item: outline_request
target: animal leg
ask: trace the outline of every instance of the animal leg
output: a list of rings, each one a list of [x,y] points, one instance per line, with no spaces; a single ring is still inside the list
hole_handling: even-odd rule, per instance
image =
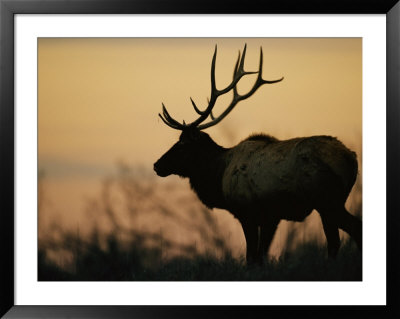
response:
[[[258,225],[253,221],[241,221],[241,223],[244,233],[246,241],[246,258],[247,264],[252,264],[256,261],[257,257],[259,240],[258,231]]]
[[[360,251],[362,250],[362,224],[361,220],[353,215],[351,215],[344,207],[342,211],[342,212],[343,213],[339,214],[338,222],[338,226],[349,234],[355,241]]]
[[[322,214],[320,213],[324,231],[327,239],[328,252],[328,256],[332,258],[335,258],[338,252],[340,245],[340,240],[338,226],[335,219],[331,215],[327,215],[323,213]]]
[[[269,249],[277,228],[279,221],[271,220],[269,220],[264,222],[261,226],[260,235],[260,240],[259,247],[258,259],[257,261],[262,264],[264,260],[264,257],[266,257],[268,253]]]

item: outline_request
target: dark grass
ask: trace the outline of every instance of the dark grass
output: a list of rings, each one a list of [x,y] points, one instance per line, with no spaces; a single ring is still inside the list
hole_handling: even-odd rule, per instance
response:
[[[255,265],[247,266],[244,259],[234,258],[226,237],[222,236],[213,214],[200,204],[184,216],[179,215],[166,198],[158,194],[158,185],[138,171],[121,164],[117,176],[106,180],[99,196],[92,201],[96,205],[89,205],[89,215],[94,217],[91,235],[81,236],[78,229],[75,233],[66,231],[59,222],[47,228],[40,228],[38,259],[38,281],[45,281],[358,281],[362,280],[362,257],[352,240],[343,240],[337,259],[328,259],[325,245],[321,247],[316,241],[306,242],[300,240],[299,225],[294,222],[289,229],[285,245],[287,249],[278,259],[266,260],[263,266]],[[127,226],[120,218],[124,213],[112,199],[115,191],[121,195],[118,204],[123,203],[130,216],[131,226],[135,226],[136,218],[141,214],[151,217],[161,225],[167,221],[173,221],[180,229],[185,230],[198,237],[207,249],[206,253],[199,252],[196,245],[183,244],[164,237],[161,232],[152,233]],[[95,223],[101,219],[112,228],[108,232],[98,230]],[[362,203],[355,201],[353,212],[361,218]],[[361,194],[361,182],[357,182],[355,191]],[[47,203],[42,192],[38,203]],[[191,196],[188,201],[193,202]]]
[[[106,237],[106,245],[102,246],[94,237],[85,243],[76,238],[75,244],[69,245],[63,244],[62,251],[69,253],[72,257],[69,262],[59,266],[47,256],[45,250],[39,250],[38,267],[38,280],[43,281],[358,281],[362,280],[362,261],[361,254],[351,241],[344,242],[336,259],[330,259],[326,257],[326,248],[313,243],[309,243],[298,248],[294,251],[283,254],[279,259],[266,261],[263,266],[257,265],[247,266],[244,261],[233,258],[228,251],[221,257],[216,257],[211,254],[195,254],[167,259],[162,259],[162,250],[157,247],[150,248],[145,245],[144,241],[135,239],[128,244],[119,244],[114,234]],[[75,239],[70,237],[68,241]],[[79,243],[79,247],[75,246]]]

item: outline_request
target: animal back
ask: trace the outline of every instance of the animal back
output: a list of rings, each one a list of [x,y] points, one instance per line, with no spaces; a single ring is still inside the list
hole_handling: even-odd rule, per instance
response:
[[[300,200],[309,206],[319,198],[328,196],[332,189],[337,193],[336,197],[347,198],[349,192],[354,184],[357,173],[357,161],[354,153],[349,150],[339,141],[335,138],[327,136],[315,136],[311,137],[298,138],[282,141],[264,140],[260,138],[250,139],[244,141],[230,151],[227,161],[227,167],[224,173],[222,186],[225,198],[233,205],[245,206],[251,203],[261,203],[275,200],[279,198],[289,198],[293,200]]]

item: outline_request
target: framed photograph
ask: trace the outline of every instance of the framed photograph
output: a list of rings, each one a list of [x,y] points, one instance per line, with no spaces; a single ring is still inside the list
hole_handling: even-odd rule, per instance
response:
[[[397,140],[399,133],[399,4],[395,1],[353,1],[343,6],[330,1],[321,3],[286,1],[279,4],[250,4],[246,11],[234,4],[228,8],[209,3],[96,1],[59,1],[39,2],[1,1],[1,122],[3,202],[2,216],[1,315],[11,318],[68,317],[241,317],[251,315],[308,317],[314,314],[337,318],[372,313],[387,319],[399,314],[397,303],[398,261],[395,251],[398,240],[397,197],[399,151]]]

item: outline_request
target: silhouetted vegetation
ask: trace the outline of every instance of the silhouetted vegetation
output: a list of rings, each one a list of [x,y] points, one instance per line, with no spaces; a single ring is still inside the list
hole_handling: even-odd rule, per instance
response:
[[[294,222],[287,237],[285,246],[295,248],[285,250],[279,258],[265,261],[263,266],[246,266],[244,255],[240,258],[234,257],[232,249],[228,244],[229,240],[221,234],[220,228],[212,213],[192,198],[181,197],[179,202],[189,202],[194,205],[184,204],[185,214],[178,214],[168,201],[160,195],[154,181],[144,176],[139,172],[121,164],[117,175],[104,181],[101,196],[88,202],[88,213],[94,217],[92,230],[87,234],[83,234],[78,228],[76,231],[66,230],[54,223],[51,228],[40,232],[38,259],[38,280],[43,281],[266,281],[351,281],[362,280],[362,264],[361,255],[352,241],[344,241],[336,259],[328,259],[325,246],[315,241],[298,244],[300,230]],[[163,233],[163,229],[152,231],[138,222],[144,215],[148,218],[153,218],[153,223],[166,224],[173,223],[180,229],[189,233],[198,239],[192,243],[171,239]],[[100,219],[106,227],[100,227]]]
[[[348,242],[344,244],[335,260],[328,259],[324,248],[312,244],[308,244],[300,248],[295,252],[285,254],[277,260],[268,261],[264,266],[246,266],[244,260],[237,260],[228,254],[220,258],[207,254],[190,257],[176,257],[165,261],[161,259],[162,252],[160,248],[150,248],[143,246],[141,240],[132,241],[129,248],[119,244],[115,237],[110,235],[107,239],[107,245],[103,248],[93,239],[81,245],[79,251],[74,255],[73,262],[63,267],[57,265],[46,257],[46,253],[42,250],[39,251],[39,268],[38,279],[42,281],[266,281],[355,281],[362,280],[361,271],[361,255],[356,248]]]

